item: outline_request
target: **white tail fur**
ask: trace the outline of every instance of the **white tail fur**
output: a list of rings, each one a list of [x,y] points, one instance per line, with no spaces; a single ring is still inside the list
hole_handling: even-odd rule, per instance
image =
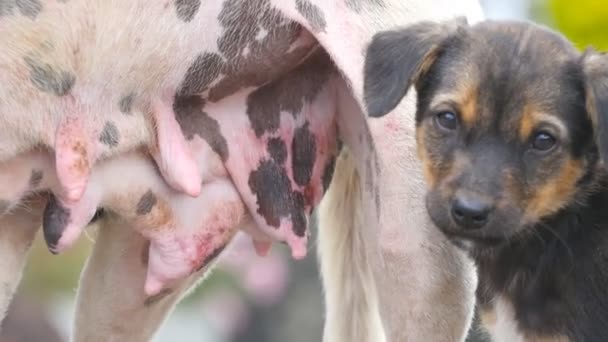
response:
[[[324,342],[357,341],[364,342],[368,341],[381,342],[386,340],[380,317],[375,283],[368,256],[369,249],[367,248],[362,227],[364,220],[363,202],[358,173],[354,161],[345,149],[341,154],[336,164],[335,175],[329,189],[318,209],[319,221],[319,257],[325,296],[326,323],[324,333]]]

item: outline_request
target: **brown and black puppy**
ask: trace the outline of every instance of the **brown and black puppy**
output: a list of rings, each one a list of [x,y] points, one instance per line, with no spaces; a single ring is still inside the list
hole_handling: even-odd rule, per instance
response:
[[[434,223],[455,243],[468,251],[477,263],[479,272],[478,303],[482,319],[496,341],[608,341],[608,178],[603,167],[608,158],[608,56],[589,50],[581,54],[561,35],[532,23],[487,21],[470,26],[461,19],[443,23],[420,23],[406,29],[378,34],[370,45],[366,67],[366,98],[370,116],[382,116],[394,107],[413,84],[417,92],[417,144],[429,189],[426,200],[428,212]]]

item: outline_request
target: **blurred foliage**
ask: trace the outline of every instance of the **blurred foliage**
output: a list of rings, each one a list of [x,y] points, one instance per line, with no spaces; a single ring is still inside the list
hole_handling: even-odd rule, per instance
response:
[[[608,50],[608,0],[581,0],[577,1],[567,0],[546,0],[539,3],[540,7],[534,5],[533,18],[542,21],[550,21],[546,23],[562,32],[568,38],[581,50],[591,46],[598,50],[603,51]]]
[[[86,238],[85,233],[75,246],[64,253],[59,255],[54,255],[49,252],[43,239],[40,231],[32,247],[21,286],[26,293],[42,297],[46,297],[60,293],[65,294],[69,292],[75,293],[80,272],[85,260],[91,249],[92,244],[90,240]]]

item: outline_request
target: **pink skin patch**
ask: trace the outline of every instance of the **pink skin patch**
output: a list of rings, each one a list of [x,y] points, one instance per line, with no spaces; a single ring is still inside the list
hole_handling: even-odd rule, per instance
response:
[[[61,123],[58,128],[56,133],[55,150],[55,160],[57,177],[61,186],[60,193],[57,195],[66,203],[75,203],[81,198],[85,191],[89,178],[91,170],[91,164],[94,159],[94,149],[83,123],[82,119],[74,115],[68,115]]]
[[[174,225],[168,229],[142,231],[143,235],[151,239],[147,277],[145,285],[146,295],[155,295],[175,281],[183,278],[211,262],[225,247],[235,235],[240,224],[244,221],[246,212],[243,204],[231,182],[225,179],[219,179],[203,186],[202,193],[198,198],[187,201],[173,201]]]
[[[156,125],[158,147],[158,151],[154,151],[152,154],[160,169],[163,176],[170,186],[191,196],[195,197],[199,195],[201,190],[201,177],[196,163],[190,151],[183,135],[180,127],[175,118],[171,103],[161,99],[155,99],[152,103],[152,110]]]

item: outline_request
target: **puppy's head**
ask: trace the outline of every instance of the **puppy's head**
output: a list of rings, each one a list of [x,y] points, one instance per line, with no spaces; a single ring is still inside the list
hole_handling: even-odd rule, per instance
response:
[[[460,19],[442,23],[420,23],[403,30],[378,34],[368,48],[365,90],[369,115],[382,116],[394,108],[412,84],[417,90],[416,136],[419,156],[423,163],[425,177],[428,184],[427,209],[434,223],[455,240],[479,247],[498,244],[514,235],[530,231],[539,223],[566,207],[582,202],[593,186],[598,165],[608,156],[608,57],[591,51],[580,54],[566,39],[554,32],[530,23],[489,21],[470,26]]]

